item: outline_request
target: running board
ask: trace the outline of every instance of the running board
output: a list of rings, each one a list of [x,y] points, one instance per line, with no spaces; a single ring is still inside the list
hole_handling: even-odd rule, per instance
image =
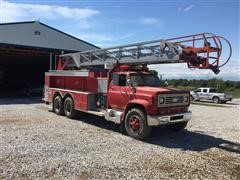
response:
[[[86,113],[87,113],[98,116],[103,117],[105,116],[105,113],[101,111],[97,111],[90,110],[86,111],[82,111]]]
[[[108,109],[105,113],[105,119],[109,121],[111,121],[115,123],[120,124],[121,120],[121,116],[123,112],[111,109]]]
[[[111,121],[115,123],[120,124],[121,118],[121,116],[123,112],[121,111],[119,111],[111,109],[107,109],[106,111],[102,110],[104,111],[96,111],[92,110],[82,111],[83,112],[94,115],[101,117],[104,117],[107,121]]]

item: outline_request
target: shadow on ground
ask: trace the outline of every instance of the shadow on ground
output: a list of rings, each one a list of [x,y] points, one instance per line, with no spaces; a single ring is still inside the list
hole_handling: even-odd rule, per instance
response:
[[[176,132],[172,132],[168,131],[165,127],[156,127],[158,128],[154,128],[152,133],[149,139],[147,139],[147,142],[152,144],[159,145],[164,147],[173,148],[179,148],[183,150],[197,151],[201,151],[209,149],[214,147],[217,148],[224,149],[228,151],[236,152],[240,153],[240,144],[239,144],[226,140],[209,135],[205,134],[205,132],[199,131],[191,131],[186,129],[182,131]]]
[[[213,136],[205,134],[204,132],[196,131],[185,130],[178,132],[173,132],[169,131],[166,127],[162,126],[161,127],[157,127],[153,128],[151,135],[144,142],[148,143],[168,148],[176,148],[184,150],[195,151],[201,151],[206,150],[212,148],[217,148],[222,149],[233,152],[240,153],[240,144],[225,140],[221,138],[217,138]],[[121,133],[119,130],[119,125],[115,124],[111,122],[108,122],[102,118],[91,115],[88,115],[84,114],[75,119],[95,126],[116,132]]]

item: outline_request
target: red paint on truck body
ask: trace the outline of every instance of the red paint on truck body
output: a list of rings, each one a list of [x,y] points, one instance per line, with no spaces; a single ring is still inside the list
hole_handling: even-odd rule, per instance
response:
[[[83,111],[91,110],[90,103],[95,103],[98,95],[106,95],[107,99],[107,104],[106,108],[119,110],[124,112],[128,107],[132,104],[143,106],[145,110],[148,115],[163,115],[176,114],[180,113],[187,112],[189,104],[185,106],[167,107],[157,107],[157,98],[158,94],[188,93],[189,92],[172,89],[160,87],[155,87],[143,86],[134,88],[128,85],[124,86],[114,86],[111,77],[112,73],[101,73],[89,72],[88,76],[56,76],[53,74],[49,75],[45,74],[45,95],[44,100],[51,103],[56,93],[60,94],[62,98],[64,98],[69,95],[73,98],[75,105],[75,109]],[[99,91],[100,87],[99,80],[101,79],[106,80],[107,92],[103,93]],[[121,72],[113,72],[116,73],[124,74],[128,76],[132,73],[136,73],[129,71],[125,71]],[[142,72],[140,73],[148,74],[148,72]]]

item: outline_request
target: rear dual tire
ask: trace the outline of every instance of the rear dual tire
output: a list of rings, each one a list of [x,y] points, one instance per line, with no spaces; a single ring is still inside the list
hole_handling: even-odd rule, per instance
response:
[[[71,97],[67,97],[64,102],[64,113],[66,117],[71,119],[76,117],[77,112],[74,108],[74,103],[72,98]]]
[[[67,97],[64,101],[63,103],[63,99],[59,95],[55,97],[53,101],[53,112],[58,115],[64,115],[68,118],[72,118],[76,117],[77,112],[76,111],[74,107],[74,102],[72,98],[71,97]]]
[[[53,112],[58,115],[64,115],[63,106],[62,100],[61,96],[58,95],[54,97],[52,105]]]

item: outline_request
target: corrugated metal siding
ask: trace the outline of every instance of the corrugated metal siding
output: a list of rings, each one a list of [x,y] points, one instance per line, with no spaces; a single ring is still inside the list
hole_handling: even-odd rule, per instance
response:
[[[54,49],[60,49],[76,51],[83,51],[87,50],[96,49],[96,47],[92,45],[79,40],[58,31],[37,22],[32,22],[34,23],[26,23],[8,24],[0,25],[0,43],[28,46],[47,48]],[[40,31],[40,35],[36,35],[35,33],[36,31]]]

